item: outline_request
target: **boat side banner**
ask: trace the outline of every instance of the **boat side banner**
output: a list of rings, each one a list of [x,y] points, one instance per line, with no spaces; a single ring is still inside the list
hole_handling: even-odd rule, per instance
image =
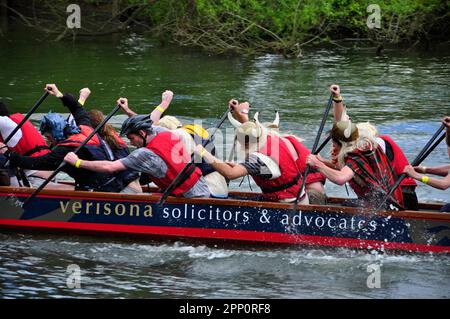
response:
[[[20,206],[24,198],[12,196],[0,198],[2,209],[0,220],[12,220],[69,223],[75,225],[109,225],[110,230],[126,231],[127,226],[139,226],[139,232],[152,233],[182,234],[193,237],[228,237],[219,231],[233,231],[238,240],[240,231],[243,239],[245,234],[254,234],[252,239],[278,242],[283,241],[280,236],[289,236],[290,243],[296,239],[300,242],[306,238],[317,238],[318,243],[323,238],[368,240],[389,243],[410,243],[430,245],[450,246],[450,226],[438,222],[421,219],[411,219],[377,216],[366,214],[357,215],[336,211],[317,211],[311,210],[295,212],[289,209],[279,209],[259,207],[184,203],[180,204],[166,203],[161,209],[154,203],[143,201],[106,200],[39,197],[24,210]]]

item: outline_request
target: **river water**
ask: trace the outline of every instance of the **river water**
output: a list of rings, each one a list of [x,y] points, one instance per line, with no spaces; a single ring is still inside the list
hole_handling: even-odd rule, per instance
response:
[[[14,111],[27,112],[42,93],[45,83],[56,83],[63,92],[77,93],[80,88],[88,86],[93,91],[85,107],[99,108],[108,114],[119,96],[128,97],[131,107],[141,114],[147,112],[160,103],[161,93],[166,89],[173,90],[175,97],[167,113],[178,117],[184,122],[201,119],[207,128],[226,111],[228,99],[248,100],[264,122],[272,120],[275,109],[281,113],[281,130],[303,137],[307,146],[312,146],[329,95],[328,86],[333,83],[339,83],[350,114],[355,121],[372,121],[382,133],[392,135],[411,161],[439,126],[441,117],[450,114],[450,53],[445,50],[429,53],[386,51],[384,56],[377,56],[370,50],[317,49],[305,52],[303,58],[288,60],[274,54],[251,58],[210,55],[196,50],[169,46],[161,47],[156,41],[134,34],[103,38],[79,39],[75,42],[53,42],[41,39],[42,35],[11,30],[7,38],[0,38],[0,96]],[[450,298],[450,257],[433,255],[399,255],[388,253],[300,248],[254,248],[200,245],[180,242],[166,243],[127,239],[15,233],[1,231],[0,236],[0,297],[7,298],[33,297],[208,298]],[[418,194],[421,201],[449,201],[450,193],[419,185]],[[50,95],[32,118],[36,122],[49,110],[67,113],[59,101]],[[423,164],[429,166],[449,163],[446,148],[442,143]],[[81,288],[67,288],[68,267],[75,264],[81,269]],[[370,267],[380,267],[381,288],[369,288],[367,283]],[[347,196],[345,189],[327,182],[327,192],[333,196]],[[125,117],[121,115],[112,118],[113,125],[118,128]],[[228,132],[223,155],[229,152],[230,144]],[[239,188],[239,180],[232,183],[232,188]],[[246,180],[240,188],[250,189]]]

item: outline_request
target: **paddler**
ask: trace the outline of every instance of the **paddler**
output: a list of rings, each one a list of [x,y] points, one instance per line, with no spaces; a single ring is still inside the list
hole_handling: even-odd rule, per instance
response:
[[[229,114],[229,119],[236,129],[237,142],[241,150],[245,155],[245,161],[238,163],[222,162],[200,145],[196,145],[196,153],[202,157],[206,162],[210,164],[221,174],[225,177],[231,180],[244,176],[250,175],[262,191],[262,199],[267,201],[288,202],[292,202],[296,200],[296,196],[299,189],[302,176],[297,167],[295,159],[292,155],[286,143],[277,135],[269,133],[267,128],[260,123],[256,114],[254,121],[248,121],[244,123],[240,123]],[[305,192],[301,195],[300,204],[309,204],[308,196]],[[232,99],[230,106],[236,105]]]
[[[450,186],[450,164],[437,167],[433,167],[419,166],[413,167],[409,165],[405,167],[404,172],[409,176],[423,183],[435,188],[443,190],[447,190]],[[448,155],[450,159],[450,116],[446,116],[442,121],[446,128],[446,140]],[[442,207],[441,212],[450,212],[450,203],[448,203]],[[442,178],[429,177],[427,174],[442,176]]]
[[[161,132],[155,132],[152,125],[153,123],[149,115],[135,115],[126,119],[122,125],[121,131],[121,135],[126,135],[132,145],[138,148],[124,158],[113,161],[93,161],[81,159],[73,152],[66,155],[64,159],[67,163],[78,169],[88,170],[99,173],[103,173],[114,174],[128,169],[146,174],[150,180],[160,187],[161,191],[164,191],[178,175],[190,160],[189,154],[180,139],[174,134],[169,131]],[[210,197],[210,192],[199,168],[192,166],[192,170],[187,174],[185,179],[174,189],[171,195],[189,198],[198,197]],[[123,103],[123,98],[119,98],[118,104]]]
[[[166,90],[162,96],[162,102],[151,112],[151,116],[153,123],[153,129],[157,132],[169,130],[179,138],[180,138],[187,150],[191,155],[194,151],[195,145],[200,144],[201,146],[203,142],[208,139],[209,133],[200,125],[195,123],[184,125],[174,116],[166,115],[161,117],[163,113],[167,110],[173,97],[173,91]],[[201,162],[197,164],[209,188],[211,196],[215,198],[228,198],[228,186],[225,178],[210,165],[202,160]],[[130,116],[130,115],[137,114],[129,108],[128,101],[125,97],[124,102],[122,107],[125,113]],[[205,147],[213,154],[215,154],[215,147],[214,142],[209,142]]]
[[[404,172],[403,170],[409,163],[404,153],[397,143],[388,135],[379,135],[378,131],[375,126],[367,122],[363,123],[356,123],[360,137],[366,136],[380,146],[382,150],[387,156],[396,176],[395,178]],[[402,190],[405,208],[411,210],[418,210],[418,199],[415,190],[417,183],[411,178],[404,178],[400,185],[401,190]],[[333,96],[333,109],[335,121],[346,121],[350,119],[347,113],[347,109],[344,103],[339,86],[335,84],[330,86],[330,90]]]
[[[387,157],[375,141],[371,137],[365,136],[360,137],[358,127],[349,120],[334,123],[331,133],[332,143],[332,161],[325,160],[319,155],[309,155],[307,162],[309,165],[316,168],[322,173],[332,182],[338,185],[343,185],[348,182],[359,198],[356,200],[347,200],[346,206],[359,206],[371,208],[379,202],[395,183],[395,174],[391,166]],[[398,187],[392,198],[388,200],[389,204],[394,204],[396,207],[403,208],[403,196],[401,191]],[[385,206],[386,209],[395,207]]]
[[[271,122],[262,123],[262,126],[266,128],[269,135],[278,137],[288,149],[295,162],[300,174],[303,174],[306,168],[306,162],[307,156],[312,153],[306,146],[301,143],[305,140],[291,134],[281,134],[279,130],[280,124],[280,118],[278,112],[276,112],[274,120]],[[307,177],[306,188],[310,204],[324,205],[327,203],[327,199],[324,188],[325,178],[321,173],[313,169]],[[231,99],[229,104],[233,111],[229,116],[229,119],[233,126],[237,128],[241,125],[239,123],[247,123],[249,118],[250,103],[246,102],[239,103],[236,99]],[[255,116],[259,124],[258,112]]]

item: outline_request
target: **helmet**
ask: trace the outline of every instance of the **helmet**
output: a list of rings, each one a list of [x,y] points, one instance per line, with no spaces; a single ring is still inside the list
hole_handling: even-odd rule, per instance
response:
[[[268,132],[267,128],[262,125],[259,121],[259,113],[257,112],[254,116],[254,121],[250,121],[243,123],[238,122],[229,112],[228,117],[231,123],[236,129],[236,135],[237,139],[242,146],[244,142],[248,142],[249,145],[251,145],[251,153],[264,146],[267,142]]]
[[[46,131],[50,131],[52,135],[55,140],[60,141],[65,140],[69,136],[75,134],[80,133],[80,128],[76,124],[74,120],[69,121],[61,115],[57,113],[50,112],[42,118],[40,125],[40,131],[43,135]]]
[[[120,135],[126,135],[132,133],[138,133],[139,130],[142,130],[151,133],[153,129],[152,126],[153,121],[151,119],[150,115],[137,115],[130,117],[124,121],[121,128]]]
[[[351,142],[357,140],[359,136],[359,132],[357,126],[354,124],[349,120],[347,121],[341,121],[334,123],[334,124],[330,133],[332,138],[332,139],[337,140],[343,142]]]

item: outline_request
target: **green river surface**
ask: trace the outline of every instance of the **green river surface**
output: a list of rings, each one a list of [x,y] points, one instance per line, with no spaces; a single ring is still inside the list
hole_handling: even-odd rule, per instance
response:
[[[160,101],[162,92],[169,88],[175,94],[167,114],[175,115],[185,123],[200,119],[208,128],[224,113],[231,98],[250,101],[253,111],[258,110],[263,121],[272,121],[275,109],[280,111],[282,131],[303,137],[307,146],[312,147],[329,95],[328,86],[333,83],[339,84],[353,120],[373,122],[382,134],[391,134],[411,161],[440,125],[440,117],[450,114],[450,55],[448,51],[426,52],[386,51],[384,56],[376,56],[372,50],[315,49],[306,51],[300,59],[288,59],[270,54],[258,57],[218,56],[196,50],[169,45],[161,47],[157,41],[137,34],[129,34],[98,38],[80,38],[76,41],[58,42],[42,41],[42,34],[12,30],[4,37],[0,37],[0,98],[7,103],[12,111],[26,113],[42,94],[45,83],[56,83],[62,91],[77,94],[82,87],[89,87],[92,92],[85,108],[99,108],[106,114],[113,108],[118,97],[127,97],[132,108],[139,113],[150,112]],[[195,245],[183,242],[169,243],[74,236],[57,236],[0,232],[0,298],[38,297],[137,298],[450,298],[450,257],[433,255],[403,255],[342,249],[330,250],[300,248],[241,248]],[[450,201],[450,191],[439,191],[419,183],[417,190],[420,201]],[[68,113],[57,99],[50,95],[32,118],[35,124],[48,110]],[[67,265],[78,264],[82,272],[81,288],[67,288]],[[367,267],[372,264],[381,265],[381,288],[367,288]],[[443,142],[423,164],[429,166],[446,164],[450,162]],[[326,183],[327,191],[331,196],[347,196],[345,188]],[[228,129],[222,153],[225,157],[231,148],[232,134]],[[120,114],[112,119],[113,126],[119,128],[126,115]],[[237,190],[240,179],[230,185]],[[246,180],[240,189],[250,189]],[[331,126],[332,120],[330,116],[326,129]],[[329,147],[321,153],[326,156]],[[231,127],[227,121],[223,128]]]

